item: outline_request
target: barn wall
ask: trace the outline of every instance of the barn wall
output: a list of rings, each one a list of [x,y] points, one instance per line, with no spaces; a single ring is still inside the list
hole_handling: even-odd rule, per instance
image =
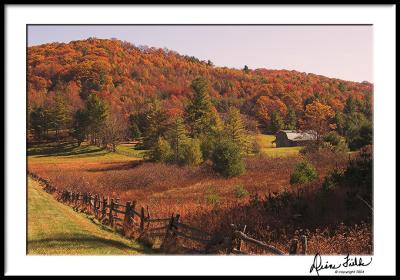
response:
[[[290,142],[285,133],[277,133],[276,138],[276,147],[288,147],[290,146]]]

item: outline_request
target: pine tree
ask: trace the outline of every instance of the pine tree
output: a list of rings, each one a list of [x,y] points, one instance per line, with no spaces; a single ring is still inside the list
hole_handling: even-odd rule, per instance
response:
[[[164,136],[166,130],[166,123],[167,117],[165,111],[162,106],[162,104],[158,99],[153,99],[148,105],[145,115],[146,123],[146,128],[143,132],[143,136],[144,138],[143,143],[145,147],[150,148],[154,146],[160,137]]]
[[[51,120],[51,116],[50,112],[42,107],[38,107],[34,109],[33,109],[30,114],[30,126],[33,130],[34,132],[35,138],[40,140],[45,136],[43,135],[47,134],[50,127]]]
[[[355,112],[357,108],[356,100],[350,95],[346,100],[345,106],[344,107],[343,112],[347,114],[351,114]]]
[[[171,145],[174,152],[174,159],[177,163],[178,162],[181,156],[182,152],[182,147],[188,140],[187,131],[183,120],[181,117],[177,117],[175,121],[170,132]]]
[[[286,129],[291,130],[293,130],[297,128],[297,118],[295,110],[291,107],[289,107],[287,112],[286,119]]]
[[[225,132],[229,139],[231,139],[241,150],[245,150],[246,147],[248,143],[247,143],[245,127],[239,110],[235,107],[231,107],[228,111],[228,114],[227,119],[225,125]]]
[[[159,137],[151,149],[150,148],[149,155],[150,159],[154,161],[167,163],[171,161],[173,158],[173,151],[168,141],[162,137]]]
[[[92,139],[91,139],[94,144],[98,144],[98,134],[102,128],[105,124],[105,123],[108,113],[106,105],[101,99],[94,94],[91,94],[88,98],[86,105],[86,110],[88,117],[88,131],[91,135]]]
[[[191,85],[193,90],[195,94],[193,100],[186,109],[188,120],[191,125],[192,129],[192,135],[196,137],[205,134],[214,133],[221,128],[221,122],[209,95],[209,85],[208,81],[204,78],[201,77],[194,80]]]
[[[275,111],[271,113],[270,125],[270,131],[273,133],[275,133],[282,129],[284,126],[284,122],[279,112]]]
[[[59,135],[59,131],[63,129],[67,124],[68,118],[68,112],[66,106],[66,102],[65,98],[62,93],[58,92],[57,92],[55,96],[55,104],[53,112],[52,110],[53,119],[53,126],[56,131],[56,134],[57,140]]]
[[[88,130],[88,126],[89,124],[87,111],[83,109],[78,109],[80,110],[77,110],[74,116],[73,125],[73,136],[77,139],[78,143],[79,147],[84,140],[85,140]]]
[[[131,113],[129,117],[129,128],[130,136],[135,139],[137,139],[141,137],[142,135],[141,129],[138,124],[139,123],[138,119],[138,115],[136,114]]]

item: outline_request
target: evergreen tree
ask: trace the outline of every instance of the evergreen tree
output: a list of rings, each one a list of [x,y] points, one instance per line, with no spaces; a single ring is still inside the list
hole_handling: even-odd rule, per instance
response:
[[[142,134],[141,133],[140,129],[136,122],[131,120],[132,119],[128,119],[130,120],[129,124],[130,124],[129,128],[130,136],[135,139],[136,139],[140,138]]]
[[[87,135],[88,131],[89,122],[88,115],[87,111],[83,109],[78,109],[80,110],[77,110],[74,116],[73,123],[73,136],[77,139],[78,143],[78,146],[82,145],[81,144],[85,139]]]
[[[228,111],[228,116],[225,125],[225,133],[229,139],[230,139],[243,151],[245,151],[249,143],[248,139],[246,137],[246,133],[244,124],[240,112],[237,108],[233,107],[231,107]]]
[[[341,135],[345,135],[346,129],[346,115],[340,111],[338,109],[335,113],[334,121],[337,125],[337,132]]]
[[[182,152],[182,147],[188,140],[187,131],[183,120],[181,117],[177,117],[175,121],[169,134],[171,141],[171,145],[174,152],[174,158],[176,162],[178,162],[181,156]]]
[[[345,91],[346,91],[346,87],[345,84],[341,83],[339,83],[338,88],[342,93]]]
[[[211,159],[213,163],[213,168],[222,175],[226,177],[238,176],[245,172],[245,163],[240,149],[237,144],[232,141],[228,139],[223,139],[217,142],[213,151]]]
[[[200,141],[197,139],[189,138],[184,142],[182,143],[180,152],[179,157],[179,163],[182,164],[195,165],[199,165],[203,160],[202,152],[201,150]]]
[[[193,100],[186,109],[188,120],[191,126],[192,130],[192,135],[196,137],[205,134],[214,133],[218,131],[221,127],[221,122],[215,108],[212,103],[209,94],[209,86],[208,81],[204,78],[201,77],[194,80],[191,85],[193,90],[195,94]]]
[[[158,141],[159,137],[163,137],[167,129],[166,125],[167,117],[166,113],[162,106],[162,104],[158,99],[153,99],[149,104],[148,102],[145,117],[146,122],[145,126],[145,130],[143,130],[143,143],[146,148],[150,148],[154,146],[154,144]]]
[[[35,138],[39,140],[43,139],[46,133],[47,134],[50,127],[51,120],[51,116],[50,112],[42,107],[38,107],[34,109],[33,109],[30,114],[30,127],[33,129]]]
[[[274,110],[271,114],[270,125],[269,123],[269,128],[272,133],[275,133],[284,128],[284,122],[279,112],[275,111]]]
[[[355,112],[356,112],[357,106],[357,104],[354,98],[350,95],[346,100],[345,106],[344,107],[343,112],[347,114],[351,114]]]
[[[373,112],[372,111],[372,106],[370,98],[366,96],[364,101],[361,106],[361,112],[365,115],[368,120],[372,121]]]
[[[55,104],[54,109],[52,112],[53,117],[53,121],[52,125],[56,132],[56,134],[57,140],[59,135],[59,131],[66,127],[68,120],[68,112],[66,106],[66,102],[65,98],[62,93],[58,92],[57,92],[55,96]]]
[[[171,162],[173,159],[173,151],[168,141],[164,138],[163,137],[159,137],[151,149],[149,153],[150,159],[154,161],[168,163],[166,162]]]
[[[92,143],[98,144],[98,135],[101,130],[105,124],[108,113],[106,105],[101,99],[94,94],[91,94],[87,100],[86,106],[86,110],[88,117],[88,131],[92,138]]]
[[[287,112],[286,119],[285,128],[289,130],[295,130],[297,127],[297,118],[295,110],[291,107],[289,107]]]

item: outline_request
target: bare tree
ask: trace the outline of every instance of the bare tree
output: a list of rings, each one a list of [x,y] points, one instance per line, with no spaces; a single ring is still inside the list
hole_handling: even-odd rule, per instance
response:
[[[127,138],[127,125],[122,117],[114,114],[110,114],[106,120],[105,124],[101,132],[101,145],[105,148],[110,148],[111,151],[114,152],[116,151],[116,147],[119,143]]]

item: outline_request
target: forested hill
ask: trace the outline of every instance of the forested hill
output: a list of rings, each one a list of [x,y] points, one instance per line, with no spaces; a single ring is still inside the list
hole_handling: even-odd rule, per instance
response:
[[[90,38],[86,40],[74,41],[67,43],[52,43],[28,48],[28,94],[29,108],[53,104],[55,92],[62,92],[73,109],[82,106],[82,100],[92,93],[96,93],[109,103],[112,109],[121,112],[127,117],[137,106],[139,108],[146,98],[157,96],[165,101],[165,107],[173,113],[181,110],[191,96],[191,83],[197,76],[203,76],[209,81],[212,100],[219,112],[224,112],[226,108],[232,105],[240,108],[243,114],[255,115],[255,104],[260,97],[265,96],[259,101],[278,109],[283,115],[290,106],[299,114],[304,110],[304,104],[317,97],[335,110],[342,110],[349,95],[361,101],[371,97],[373,85],[367,82],[359,83],[324,77],[319,75],[283,70],[251,69],[245,67],[241,70],[222,67],[215,67],[211,61],[202,61],[194,57],[185,56],[171,50],[142,47],[138,47],[130,43],[116,40]],[[344,68],[347,62],[343,61]]]

